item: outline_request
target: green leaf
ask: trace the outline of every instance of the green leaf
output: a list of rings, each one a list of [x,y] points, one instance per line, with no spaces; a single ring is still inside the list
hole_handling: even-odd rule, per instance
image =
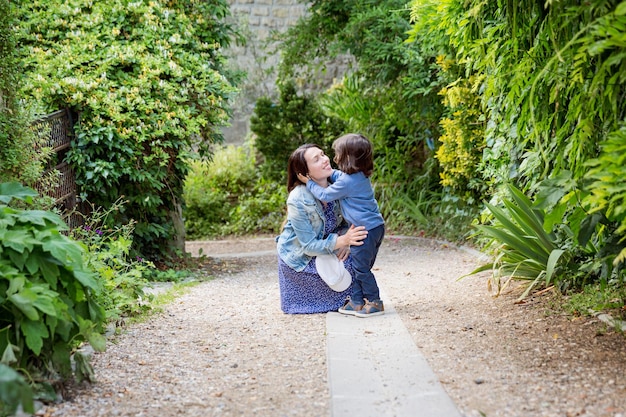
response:
[[[55,365],[55,369],[65,378],[69,378],[72,374],[71,357],[71,347],[67,343],[57,342],[54,346],[52,357],[52,361],[53,361]]]
[[[545,276],[546,285],[550,284],[552,277],[558,261],[565,252],[564,250],[560,249],[554,249],[551,253],[548,261],[546,269]]]
[[[11,295],[16,293],[22,290],[26,285],[26,279],[24,275],[20,274],[19,276],[15,276],[10,280],[8,290],[7,288],[6,293],[7,295]]]
[[[55,292],[43,287],[36,290],[38,295],[33,305],[39,310],[44,313],[51,316],[56,316],[57,312],[54,301],[59,295]]]
[[[103,307],[93,298],[95,297],[91,297],[87,300],[88,306],[89,316],[94,323],[101,323],[105,316],[105,311]],[[136,289],[136,294],[142,293],[142,289]]]
[[[504,243],[509,247],[522,254],[528,259],[538,259],[547,262],[548,254],[540,250],[537,250],[537,245],[531,245],[530,240],[527,236],[511,234],[504,230],[493,226],[477,226],[478,230],[494,238],[498,241]]]
[[[37,296],[35,293],[26,288],[24,288],[18,293],[8,296],[8,300],[12,302],[28,319],[33,320],[39,320],[39,314],[34,306]]]
[[[597,212],[590,215],[586,216],[580,224],[580,228],[577,239],[580,246],[585,247],[589,241],[591,237],[595,231],[596,227],[605,217],[602,212]]]
[[[40,321],[27,320],[22,321],[21,330],[25,337],[26,341],[26,344],[38,357],[41,352],[43,345],[43,340],[49,337],[48,329],[44,323]]]
[[[532,204],[526,195],[523,194],[520,190],[509,184],[509,189],[517,205],[511,212],[515,214],[517,219],[525,226],[527,231],[532,233],[540,239],[546,250],[551,251],[554,247],[550,238],[543,228],[543,215],[541,211],[537,209],[532,209]]]
[[[40,268],[40,264],[42,263],[41,258],[42,258],[40,253],[34,252],[29,255],[25,261],[24,265],[20,266],[20,269],[22,269],[22,266],[26,266],[26,269],[30,275],[34,275],[38,272]]]
[[[8,230],[3,236],[2,246],[9,247],[22,254],[25,250],[32,251],[34,245],[39,244],[39,240],[35,239],[29,229],[25,228],[24,229]]]
[[[18,361],[14,351],[17,347],[13,345],[10,343],[8,343],[2,355],[2,358],[0,359],[0,363],[7,365],[12,365],[10,364],[15,363]]]
[[[7,263],[0,261],[0,278],[5,280],[10,281],[19,276],[23,275],[22,272],[15,268],[15,265],[7,265]],[[0,293],[0,297],[2,297],[4,294]],[[1,302],[2,298],[0,298]]]
[[[555,177],[542,181],[538,189],[533,207],[540,209],[549,209],[555,206],[561,199],[564,195],[576,187],[576,181],[572,179],[572,174],[568,171],[563,171]]]
[[[15,182],[11,182],[7,183],[0,183],[0,203],[3,203],[7,204],[14,198],[22,200],[29,201],[34,197],[35,197],[39,194],[37,192],[29,188],[25,187],[19,183]]]
[[[56,320],[54,328],[57,335],[61,336],[62,340],[68,343],[74,328],[74,323],[68,320],[61,319],[62,315],[57,318],[53,317],[49,317],[47,319]],[[54,326],[49,326],[52,327]]]
[[[96,290],[100,290],[100,285],[96,278],[98,277],[95,273],[81,270],[74,270],[73,273],[74,277],[84,286]]]
[[[47,257],[41,257],[38,264],[39,270],[48,284],[49,284],[51,288],[56,290],[58,283],[60,273],[58,265],[51,259],[47,259]]]
[[[42,247],[44,251],[48,252],[61,263],[73,265],[82,263],[82,255],[84,252],[81,246],[77,243],[70,240],[64,236],[60,235],[55,238],[51,238],[43,242]]]
[[[16,411],[19,405],[21,405],[24,412],[34,414],[33,392],[22,376],[10,367],[0,363],[0,403],[1,403],[7,406],[7,410],[11,415]]]
[[[95,382],[95,374],[92,366],[89,361],[90,356],[79,351],[74,355],[74,359],[76,364],[76,379],[78,383],[80,383],[85,380],[91,382]]]
[[[100,352],[104,352],[106,349],[106,338],[101,334],[96,332],[92,332],[88,335],[87,339],[92,347],[97,351]]]
[[[24,271],[24,266],[27,261],[29,257],[29,253],[27,252],[21,253],[14,250],[8,247],[4,252],[5,256],[7,256],[16,268],[17,267],[20,271]]]
[[[563,223],[563,217],[569,208],[567,204],[558,204],[550,210],[545,214],[544,223],[544,230],[554,230],[555,225]]]
[[[67,229],[66,224],[58,214],[49,211],[35,210],[24,210],[19,213],[17,217],[18,221],[24,223],[45,226],[50,223],[56,226],[62,230]]]

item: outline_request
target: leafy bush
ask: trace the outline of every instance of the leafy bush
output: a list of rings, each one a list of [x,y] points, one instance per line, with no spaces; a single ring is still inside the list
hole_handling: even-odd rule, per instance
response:
[[[572,262],[578,266],[569,272],[560,284],[563,291],[579,289],[585,285],[599,283],[603,285],[614,286],[624,285],[626,275],[626,264],[616,261],[619,255],[626,247],[626,243],[618,232],[621,223],[607,218],[604,209],[592,209],[598,205],[589,202],[593,199],[592,193],[586,189],[586,180],[575,181],[571,172],[564,171],[552,178],[542,181],[537,190],[534,206],[546,213],[544,227],[555,231],[559,245],[571,254]]]
[[[185,182],[184,196],[186,205],[184,210],[185,224],[189,239],[196,239],[237,234],[273,233],[278,231],[284,217],[286,194],[283,186],[277,187],[276,182],[261,179],[256,167],[253,144],[240,147],[231,145],[224,147],[216,147],[211,163],[192,162],[192,169]]]
[[[228,100],[235,90],[232,86],[237,77],[225,69],[222,48],[227,47],[235,33],[226,19],[229,13],[228,3],[223,0],[187,2],[152,1],[148,2],[65,0],[37,0],[20,3],[20,34],[18,41],[26,67],[25,93],[42,104],[48,110],[69,107],[80,113],[76,139],[67,158],[74,168],[84,199],[102,207],[110,207],[122,194],[129,201],[111,220],[120,224],[136,221],[133,241],[136,249],[145,256],[157,259],[170,253],[182,234],[177,222],[184,178],[188,170],[188,154],[196,151],[207,155],[209,146],[222,139],[217,127],[226,123],[229,109]]]
[[[286,215],[286,201],[287,197],[286,186],[282,185],[278,186],[275,182],[261,179],[253,185],[254,187],[239,197],[239,202],[231,213],[232,218],[226,230],[233,234],[247,234],[268,233],[279,234]]]
[[[585,210],[593,212],[606,210],[610,221],[621,221],[620,213],[611,209],[621,207],[619,186],[615,188],[619,172],[606,155],[596,160],[599,148],[610,140],[610,147],[617,145],[625,109],[623,97],[626,87],[623,69],[626,64],[625,45],[617,28],[623,28],[626,23],[626,9],[621,2],[600,0],[581,3],[573,0],[542,3],[531,1],[500,3],[477,1],[443,3],[427,0],[412,0],[411,5],[415,34],[425,36],[439,48],[440,53],[461,67],[452,80],[459,86],[471,86],[476,95],[475,115],[453,127],[456,132],[471,132],[477,122],[484,127],[484,144],[482,159],[471,179],[458,185],[471,191],[476,182],[483,181],[492,189],[512,181],[522,188],[534,193],[542,182],[569,172],[573,180],[580,183],[579,194],[586,194],[590,160],[595,160],[596,171],[602,178],[596,178],[597,193],[585,202]],[[573,222],[579,201],[568,199],[569,207],[561,207]],[[595,253],[572,247],[572,251],[589,258],[582,262],[597,262]],[[611,228],[607,226],[597,243],[615,242],[616,238],[605,236]]]
[[[195,161],[191,162],[191,170],[185,181],[183,198],[185,202],[184,216],[187,235],[190,239],[222,234],[223,225],[228,222],[230,212],[236,204],[239,195],[254,184],[256,176],[254,166],[254,157],[249,147],[238,147],[232,145],[224,147],[216,147],[211,162]]]
[[[67,231],[67,227],[60,217],[53,212],[13,208],[9,205],[14,199],[28,201],[38,193],[17,183],[1,183],[0,188],[0,307],[3,313],[0,319],[0,350],[2,354],[2,362],[16,369],[28,372],[30,383],[45,386],[58,375],[65,380],[73,374],[70,359],[73,349],[87,340],[95,350],[102,351],[105,347],[105,340],[101,333],[104,320],[104,310],[97,300],[102,289],[96,275],[84,262],[85,251],[82,246],[60,232]]]
[[[322,147],[330,155],[332,141],[343,133],[344,125],[339,119],[326,116],[312,94],[299,93],[293,81],[285,81],[280,86],[280,96],[277,104],[269,97],[260,98],[256,103],[253,116],[250,121],[251,131],[256,135],[255,146],[262,156],[260,167],[262,177],[281,183],[286,183],[287,162],[292,152],[299,146],[306,143],[315,143]]]
[[[606,218],[601,212],[590,213],[579,203],[585,201],[585,197],[570,174],[563,173],[558,178],[544,181],[536,194],[534,203],[513,185],[507,187],[509,194],[503,197],[503,208],[487,204],[488,209],[493,218],[493,224],[477,226],[480,236],[490,239],[487,248],[493,250],[495,260],[480,267],[472,273],[488,270],[494,270],[492,281],[498,292],[512,279],[529,281],[522,298],[533,289],[542,286],[554,285],[562,292],[574,292],[590,284],[619,288],[625,281],[626,272],[624,267],[613,262],[618,253],[624,249],[625,244],[617,241],[615,231],[617,225]],[[508,278],[502,283],[502,277]]]

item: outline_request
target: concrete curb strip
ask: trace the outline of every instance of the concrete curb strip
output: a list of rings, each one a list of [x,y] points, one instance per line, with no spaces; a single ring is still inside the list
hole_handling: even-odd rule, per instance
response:
[[[362,417],[407,417],[411,416],[430,417],[460,417],[461,415],[420,352],[388,299],[381,293],[385,302],[385,315],[362,319],[331,312],[327,314],[327,355],[328,373],[331,396],[331,416],[336,417],[355,415]]]

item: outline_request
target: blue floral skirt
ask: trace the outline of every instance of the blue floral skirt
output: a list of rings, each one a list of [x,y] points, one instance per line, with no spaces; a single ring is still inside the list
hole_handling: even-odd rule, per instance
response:
[[[337,292],[331,289],[321,278],[317,272],[315,266],[315,257],[310,261],[303,271],[298,272],[289,267],[279,256],[278,261],[278,270],[281,304],[281,308],[284,313],[291,314],[300,314],[323,313],[337,310],[342,306],[352,290],[352,285],[343,292]],[[349,273],[353,276],[351,257],[348,257],[344,264]]]

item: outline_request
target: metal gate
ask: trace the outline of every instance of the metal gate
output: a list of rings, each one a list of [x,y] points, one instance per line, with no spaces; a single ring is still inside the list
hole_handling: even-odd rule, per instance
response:
[[[83,222],[83,217],[75,211],[78,209],[77,189],[74,172],[70,165],[64,160],[74,134],[72,113],[66,108],[47,115],[34,122],[32,126],[37,135],[45,137],[45,146],[52,149],[55,156],[44,174],[54,170],[60,172],[60,177],[56,187],[49,187],[39,183],[35,187],[40,194],[54,198],[55,204],[62,212],[65,220],[70,228],[80,226]]]

